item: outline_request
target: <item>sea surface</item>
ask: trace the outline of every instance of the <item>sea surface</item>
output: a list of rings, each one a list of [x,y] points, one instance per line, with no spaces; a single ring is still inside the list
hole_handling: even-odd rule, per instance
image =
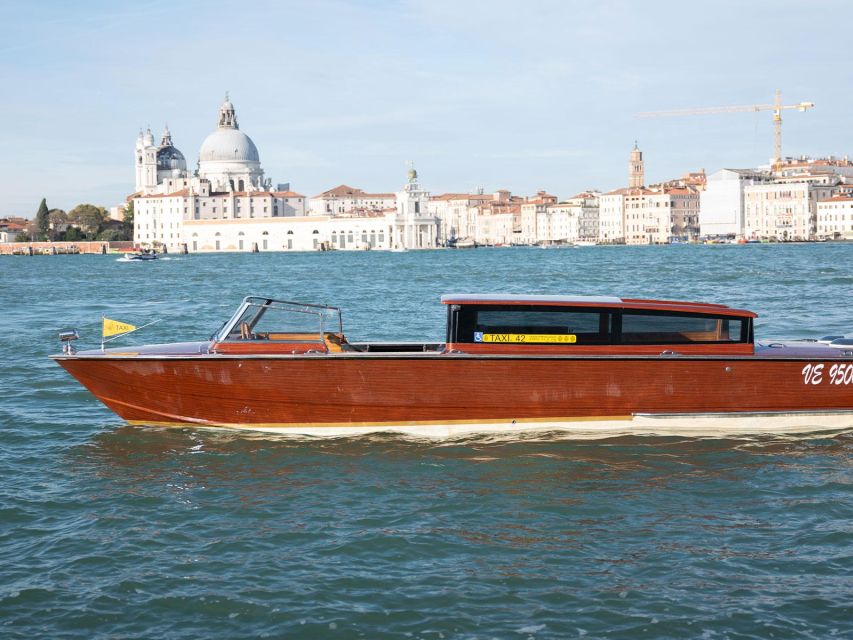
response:
[[[118,263],[115,256],[0,257],[0,639],[65,638],[447,638],[852,638],[853,628],[853,430],[785,437],[771,435],[739,438],[627,437],[580,441],[555,433],[424,441],[392,434],[317,440],[194,429],[133,428],[125,425],[51,361],[60,328],[78,327],[81,348],[97,346],[101,315],[138,325],[161,321],[115,344],[208,338],[248,293],[341,306],[349,339],[443,340],[442,292],[490,292],[603,294],[720,302],[756,310],[758,338],[806,337],[853,332],[853,244],[478,249],[466,251],[188,255],[145,263]]]

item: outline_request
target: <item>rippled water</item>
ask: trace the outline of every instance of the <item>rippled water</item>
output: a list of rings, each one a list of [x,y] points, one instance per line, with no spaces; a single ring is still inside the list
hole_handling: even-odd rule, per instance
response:
[[[853,245],[820,245],[481,250],[456,252],[175,256],[155,263],[117,263],[113,256],[0,257],[2,403],[0,407],[0,638],[566,638],[820,638],[853,636],[853,432],[795,438],[700,439],[636,437],[577,442],[557,433],[427,442],[390,435],[318,440],[227,433],[213,430],[164,430],[127,427],[45,357],[58,349],[56,330],[77,325],[89,346],[96,343],[101,313],[136,324],[164,318],[137,337],[144,342],[207,337],[247,293],[340,305],[350,338],[442,339],[444,315],[437,296],[447,292],[570,293],[696,299],[742,306],[759,312],[758,337],[800,337],[852,331]]]

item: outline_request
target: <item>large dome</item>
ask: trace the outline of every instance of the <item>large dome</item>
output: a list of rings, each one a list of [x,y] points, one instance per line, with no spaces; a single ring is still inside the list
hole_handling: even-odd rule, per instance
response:
[[[215,161],[238,162],[259,162],[258,150],[252,140],[245,134],[238,129],[226,128],[219,128],[206,137],[200,149],[199,158],[201,162]]]

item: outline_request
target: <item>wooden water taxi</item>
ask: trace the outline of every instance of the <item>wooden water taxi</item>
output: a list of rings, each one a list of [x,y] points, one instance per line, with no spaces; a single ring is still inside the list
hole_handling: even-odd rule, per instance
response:
[[[444,343],[350,342],[344,335],[339,308],[247,296],[233,316],[209,340],[78,352],[67,341],[65,352],[52,357],[113,412],[132,424],[239,428],[312,435],[336,435],[388,430],[439,436],[476,431],[563,429],[584,433],[661,433],[782,432],[853,428],[853,346],[842,338],[820,341],[754,342],[754,313],[717,304],[609,297],[500,295],[446,295],[447,323]]]

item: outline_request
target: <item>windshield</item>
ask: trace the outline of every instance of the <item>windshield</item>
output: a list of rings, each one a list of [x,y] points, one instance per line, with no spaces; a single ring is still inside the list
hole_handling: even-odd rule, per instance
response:
[[[254,297],[246,298],[238,311],[217,336],[218,341],[263,340],[283,342],[323,342],[325,335],[342,333],[340,310],[336,308]]]

